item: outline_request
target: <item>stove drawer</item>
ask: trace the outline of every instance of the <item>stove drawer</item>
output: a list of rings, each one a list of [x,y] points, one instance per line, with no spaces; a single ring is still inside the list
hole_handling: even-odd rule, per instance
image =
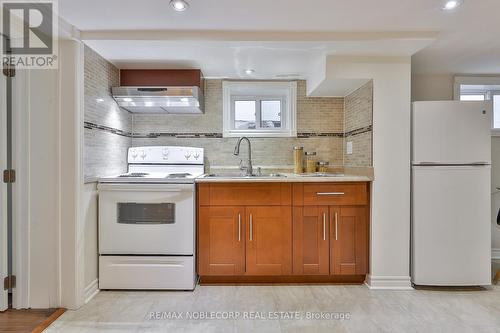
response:
[[[194,258],[190,256],[99,256],[99,289],[148,289],[193,290],[195,287],[195,271]]]

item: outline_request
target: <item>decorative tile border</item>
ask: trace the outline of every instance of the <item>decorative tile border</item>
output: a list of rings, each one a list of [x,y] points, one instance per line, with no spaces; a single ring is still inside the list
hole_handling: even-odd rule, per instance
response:
[[[334,133],[336,132],[328,133],[315,133],[309,132],[311,133],[297,133],[297,137],[300,138],[305,138],[324,137],[335,137],[342,138],[344,134],[342,133]]]
[[[89,122],[84,122],[84,128],[89,129],[98,129],[109,133],[132,138],[157,138],[161,137],[184,138],[221,138],[223,137],[222,133],[151,133],[133,133],[110,127],[96,124]],[[330,137],[343,138],[358,135],[372,131],[372,125],[354,130],[345,133],[328,132],[324,133],[315,133],[309,132],[297,133],[297,138],[319,138]]]
[[[132,133],[118,129],[106,126],[96,124],[88,122],[84,122],[84,128],[89,129],[96,129],[104,131],[109,133],[127,137],[132,137]]]
[[[358,135],[366,133],[372,131],[372,125],[370,125],[365,127],[364,127],[353,130],[345,133],[344,136],[345,137],[355,136]]]
[[[223,138],[222,133],[133,133],[132,137],[135,138],[152,138],[165,137],[186,138]]]

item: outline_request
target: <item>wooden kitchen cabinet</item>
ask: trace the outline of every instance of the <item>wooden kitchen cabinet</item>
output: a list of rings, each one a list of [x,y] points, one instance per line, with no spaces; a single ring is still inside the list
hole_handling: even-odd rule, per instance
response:
[[[245,273],[245,211],[244,207],[232,206],[218,207],[200,207],[199,212],[198,235],[198,270],[200,275],[240,275]]]
[[[364,275],[368,273],[369,188],[369,183],[298,183],[293,185],[293,236],[293,274],[306,275]],[[328,222],[326,228],[322,228],[325,216]],[[324,239],[323,230],[328,233],[328,239]]]
[[[202,282],[210,283],[299,282],[323,282],[361,283],[368,271],[369,199],[369,183],[284,183],[198,183],[198,272]]]
[[[330,230],[329,206],[308,206],[304,207],[293,207],[293,273],[297,275],[329,275]]]
[[[290,208],[284,208],[280,206],[228,207],[214,206],[216,207],[201,207],[199,212],[198,235],[198,247],[199,259],[198,270],[200,275],[284,275],[291,274],[292,261],[291,218]]]
[[[293,242],[293,273],[300,275],[363,275],[367,273],[367,224],[365,207],[347,206],[305,206],[301,207],[294,207]]]
[[[331,242],[330,251],[330,274],[335,275],[362,275],[367,274],[368,251],[367,234],[368,234],[366,212],[365,207],[342,207],[330,207],[330,238]]]
[[[251,275],[287,275],[291,274],[292,268],[292,226],[291,211],[290,207],[272,206],[256,206],[252,207],[246,207],[247,233],[246,274]]]
[[[198,184],[198,203],[199,207],[198,220],[198,272],[201,276],[242,275],[263,276],[288,275],[292,274],[292,228],[291,205],[291,184],[281,183],[240,183],[230,184]]]

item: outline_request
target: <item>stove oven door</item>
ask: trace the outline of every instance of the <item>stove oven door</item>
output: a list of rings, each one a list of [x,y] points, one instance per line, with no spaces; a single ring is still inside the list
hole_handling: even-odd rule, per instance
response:
[[[194,184],[120,184],[100,183],[99,188],[99,254],[139,255],[194,255],[195,198],[194,193],[195,189]]]

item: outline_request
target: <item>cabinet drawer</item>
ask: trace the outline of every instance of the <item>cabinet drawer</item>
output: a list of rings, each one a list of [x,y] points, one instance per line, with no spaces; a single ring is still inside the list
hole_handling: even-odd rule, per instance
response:
[[[325,184],[303,184],[303,205],[366,205],[368,202],[368,188],[366,183],[329,183]]]
[[[278,205],[291,205],[291,184],[287,183],[254,183],[250,184],[238,183],[224,183],[220,184],[199,184],[199,199],[200,205],[223,206],[242,206],[257,205],[261,206]]]

